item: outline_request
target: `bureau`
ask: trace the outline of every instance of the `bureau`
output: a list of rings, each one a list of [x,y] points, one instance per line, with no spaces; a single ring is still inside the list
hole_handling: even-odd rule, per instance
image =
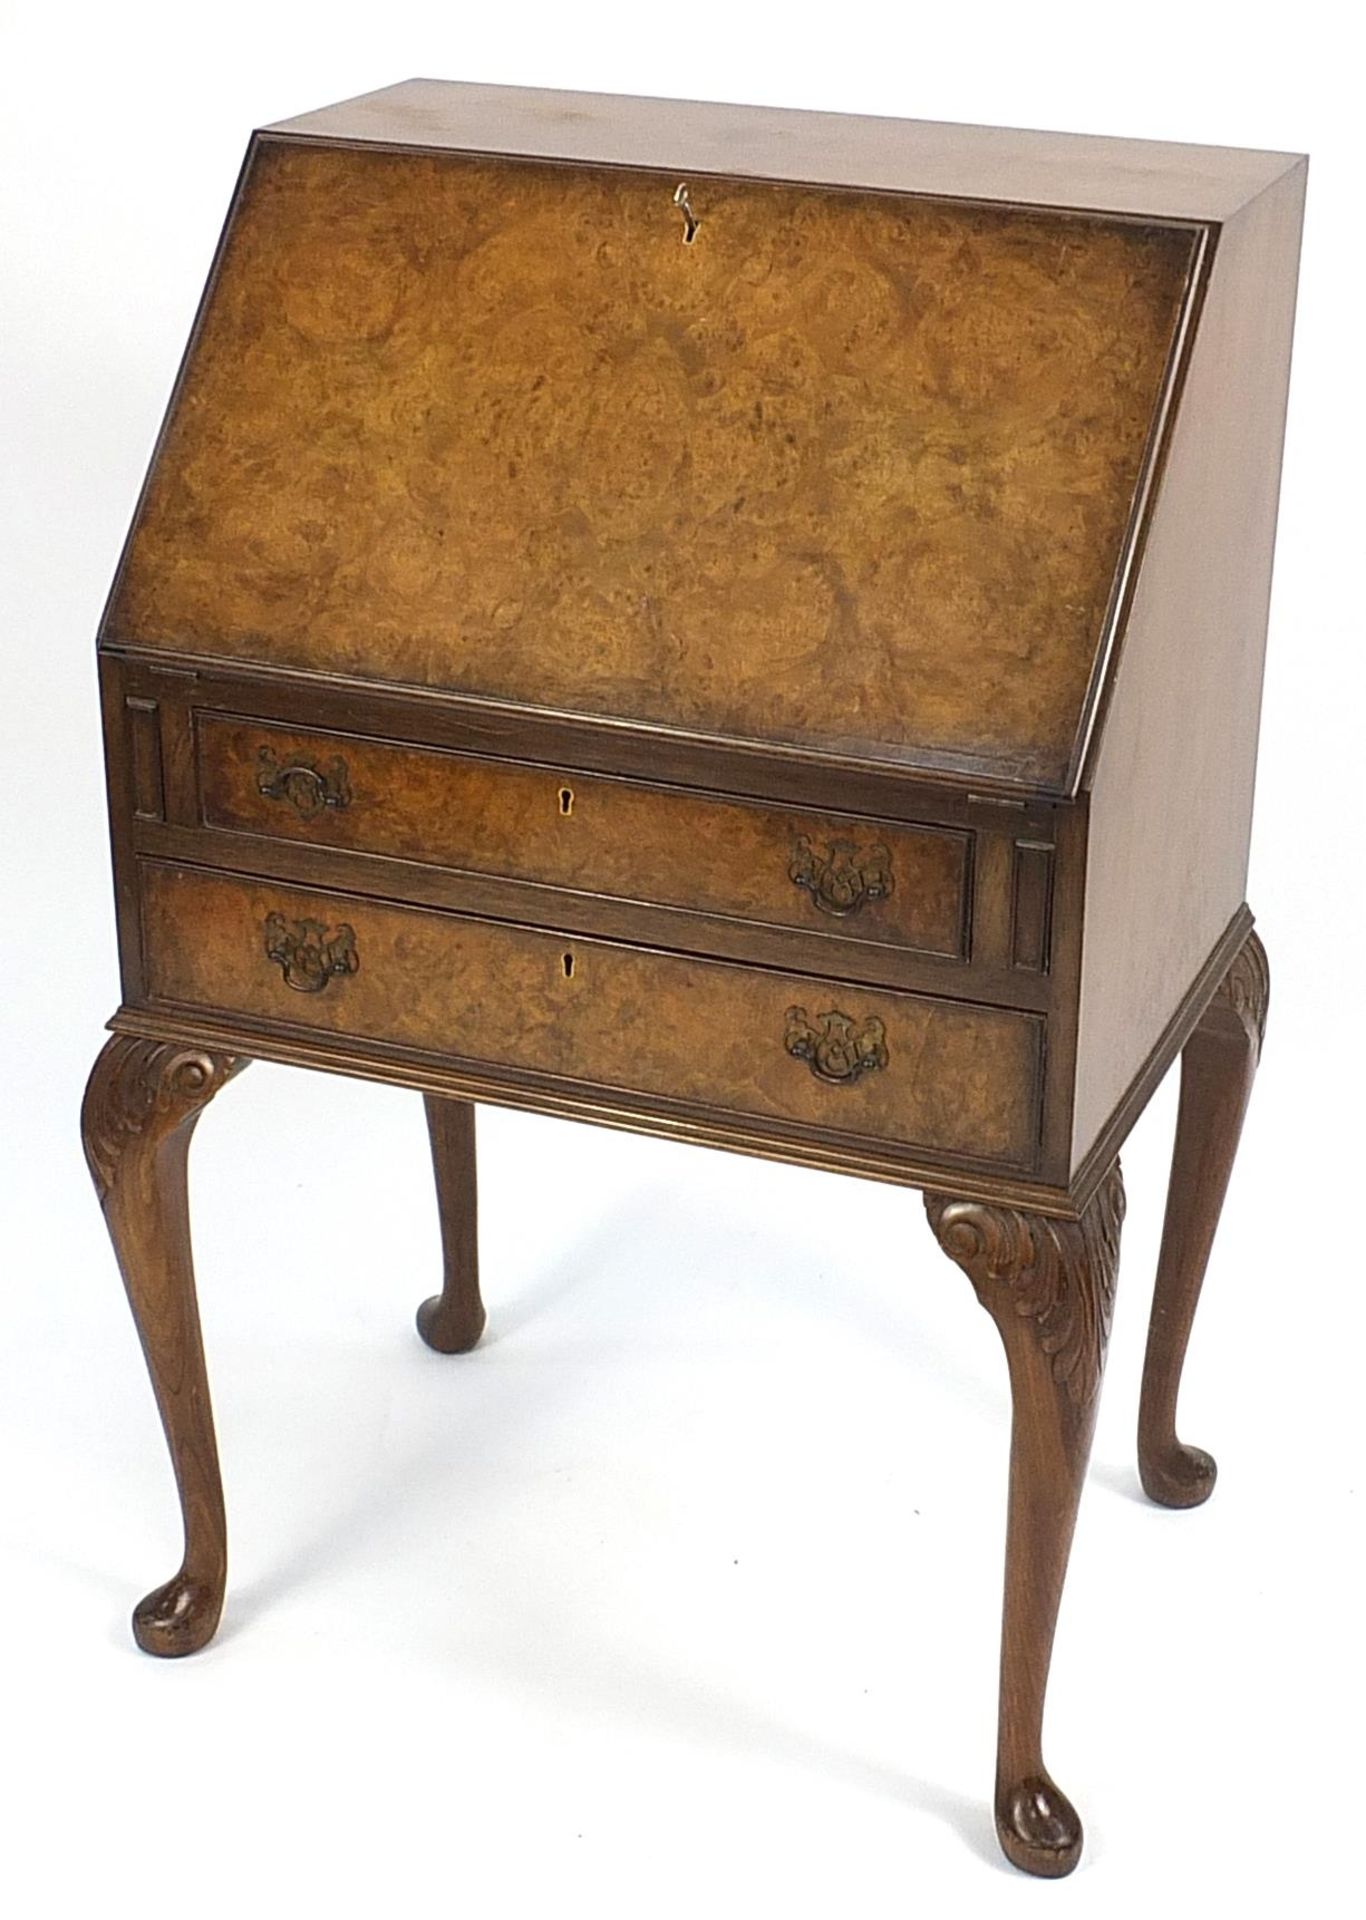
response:
[[[1299,156],[414,81],[255,134],[99,633],[122,999],[85,1096],[84,1141],[150,1368],[184,1510],[184,1564],[134,1611],[143,1649],[185,1655],[212,1638],[225,1596],[226,1528],[190,1256],[185,1155],[203,1105],[252,1057],[401,1083],[426,1095],[445,1251],[444,1285],[417,1313],[423,1338],[453,1354],[480,1338],[473,1103],[489,1100],[920,1188],[933,1232],[999,1326],[1013,1393],[995,1814],[1003,1850],[1025,1871],[1060,1876],[1077,1862],[1082,1827],[1040,1747],[1049,1656],[1107,1344],[1124,1203],[1117,1155],[1127,1130],[1179,1055],[1181,1100],[1139,1416],[1139,1471],[1154,1500],[1189,1508],[1211,1492],[1214,1463],[1175,1432],[1180,1369],[1263,1035],[1268,969],[1243,896],[1305,166]]]

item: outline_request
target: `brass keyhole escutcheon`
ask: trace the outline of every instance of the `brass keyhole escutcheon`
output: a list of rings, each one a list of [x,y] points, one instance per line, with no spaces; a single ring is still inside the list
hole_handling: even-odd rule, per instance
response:
[[[574,973],[575,961],[573,953],[566,950],[562,955],[562,968],[565,979],[572,979]]]
[[[560,788],[558,797],[560,815],[567,817],[572,813],[574,802],[573,790],[567,786]]]

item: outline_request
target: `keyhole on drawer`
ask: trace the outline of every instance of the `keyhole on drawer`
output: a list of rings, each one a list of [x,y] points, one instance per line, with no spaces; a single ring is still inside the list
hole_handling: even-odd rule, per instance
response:
[[[568,816],[572,813],[574,801],[573,791],[568,787],[562,787],[559,791],[559,808],[561,815]]]
[[[562,965],[564,977],[570,980],[573,976],[575,963],[573,953],[567,951],[562,954]]]
[[[688,184],[682,181],[676,188],[673,198],[676,206],[680,209],[684,219],[683,243],[689,245],[694,242],[700,223],[690,205]]]

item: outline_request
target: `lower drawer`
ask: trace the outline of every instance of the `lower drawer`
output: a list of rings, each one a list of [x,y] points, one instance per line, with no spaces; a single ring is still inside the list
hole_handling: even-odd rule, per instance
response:
[[[453,1059],[740,1115],[1031,1171],[1036,1160],[1044,1023],[1039,1016],[649,950],[147,861],[141,867],[143,962],[147,993],[154,999],[412,1048]]]

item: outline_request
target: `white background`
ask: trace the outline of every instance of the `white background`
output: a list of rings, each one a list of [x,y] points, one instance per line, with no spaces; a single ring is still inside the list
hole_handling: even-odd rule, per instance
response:
[[[1361,357],[1359,71],[1339,8],[1019,6],[451,5],[130,4],[9,11],[0,56],[3,169],[3,697],[3,1165],[0,1351],[0,1901],[13,1915],[459,1912],[482,1916],[844,1916],[1351,1911],[1359,1897],[1361,1198]],[[440,1359],[418,1343],[410,1313],[438,1277],[438,1238],[417,1096],[257,1066],[209,1111],[193,1152],[197,1257],[233,1533],[229,1603],[220,1639],[195,1661],[154,1663],[131,1646],[128,1607],[177,1564],[179,1525],[152,1399],[76,1139],[79,1092],[117,994],[93,662],[95,624],[250,127],[415,73],[1305,149],[1313,156],[1250,894],[1273,960],[1269,1045],[1193,1349],[1181,1424],[1223,1467],[1209,1507],[1170,1515],[1138,1497],[1131,1431],[1175,1101],[1168,1084],[1125,1150],[1130,1209],[1111,1368],[1055,1658],[1047,1752],[1089,1828],[1085,1863],[1068,1883],[1027,1883],[999,1861],[989,1815],[1007,1420],[1005,1372],[993,1327],[928,1235],[917,1195],[485,1109],[481,1112],[482,1248],[491,1332],[475,1357]]]

